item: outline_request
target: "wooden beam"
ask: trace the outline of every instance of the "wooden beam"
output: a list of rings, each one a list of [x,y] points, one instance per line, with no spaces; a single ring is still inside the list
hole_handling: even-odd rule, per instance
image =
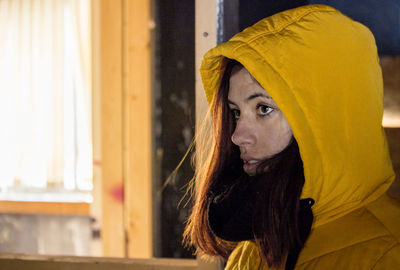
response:
[[[121,257],[125,256],[125,241],[123,219],[123,117],[122,46],[122,1],[108,0],[93,1],[93,28],[95,39],[93,45],[95,54],[93,59],[94,73],[94,100],[99,100],[99,111],[94,111],[94,118],[98,117],[97,125],[101,128],[95,126],[93,130],[99,130],[101,134],[93,135],[100,137],[93,142],[98,144],[93,147],[101,152],[96,154],[95,167],[99,171],[94,173],[95,179],[94,184],[101,184],[101,234],[104,256]]]
[[[123,58],[124,64],[124,143],[125,205],[125,227],[127,235],[127,257],[144,258],[151,258],[153,254],[152,237],[152,175],[151,171],[152,159],[152,116],[151,109],[152,105],[151,72],[151,19],[150,15],[151,5],[151,0],[124,0]]]
[[[82,257],[55,256],[33,255],[9,254],[0,254],[0,269],[5,270],[29,270],[94,270],[107,270],[111,269],[116,270],[128,270],[132,269],[139,270],[193,270],[198,269],[196,260],[182,259],[118,259],[114,258]]]
[[[76,203],[54,202],[33,202],[11,201],[0,201],[0,213],[25,214],[42,214],[65,215],[69,215],[90,216],[90,203]]]
[[[91,216],[95,219],[92,225],[95,230],[101,230],[102,210],[102,181],[101,176],[102,172],[101,159],[102,154],[101,143],[101,122],[102,118],[101,91],[100,84],[101,86],[100,57],[101,53],[100,48],[100,9],[101,3],[98,1],[90,1],[91,6],[90,13],[91,19],[90,23],[91,33],[91,56],[92,102],[92,136],[93,172],[93,187],[92,194],[93,198],[90,210]],[[92,239],[90,247],[90,256],[103,256],[103,247],[101,237],[97,237]]]
[[[95,73],[95,91],[100,98],[97,115],[101,116],[93,130],[100,130],[100,136],[94,142],[98,141],[94,164],[95,183],[101,183],[102,211],[101,225],[104,256],[151,258],[152,252],[151,161],[152,146],[151,121],[151,88],[150,79],[151,69],[150,46],[150,0],[119,0],[101,0],[94,1],[93,16],[98,19],[94,21],[95,35],[94,50],[98,60],[93,62]]]
[[[196,96],[195,94],[196,106],[196,129],[199,127],[208,110],[208,106],[202,84],[199,71],[200,69],[201,62],[205,53],[210,49],[217,45],[217,14],[216,10],[217,4],[217,0],[196,0],[195,5],[195,69],[196,73],[195,80],[195,88]]]
[[[217,0],[196,0],[195,5],[195,68],[196,74],[195,78],[196,122],[196,130],[199,128],[206,115],[208,110],[208,106],[202,84],[199,71],[200,69],[201,62],[205,53],[210,49],[216,46],[217,42]],[[219,261],[207,261],[198,257],[197,260],[199,265],[199,269],[210,270],[215,270],[222,269]]]

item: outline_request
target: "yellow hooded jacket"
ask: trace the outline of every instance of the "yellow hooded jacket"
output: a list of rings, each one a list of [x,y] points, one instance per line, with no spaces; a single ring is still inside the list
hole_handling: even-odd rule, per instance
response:
[[[238,34],[228,41],[210,50],[204,57],[200,71],[207,99],[211,101],[219,86],[227,58],[235,59],[241,63],[269,93],[286,116],[298,143],[304,168],[305,182],[301,198],[312,198],[316,201],[313,207],[314,221],[311,232],[297,261],[296,269],[400,269],[400,203],[384,194],[395,177],[388,151],[387,142],[382,124],[383,108],[383,82],[374,37],[368,28],[344,15],[332,7],[321,5],[308,5],[279,13],[262,20]],[[229,258],[226,269],[268,269],[260,259],[257,248],[251,240],[239,243]]]

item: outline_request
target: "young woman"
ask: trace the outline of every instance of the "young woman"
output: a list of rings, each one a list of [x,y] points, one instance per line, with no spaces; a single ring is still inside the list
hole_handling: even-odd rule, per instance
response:
[[[225,269],[393,269],[400,266],[400,203],[388,197],[385,192],[395,178],[382,125],[383,103],[383,84],[375,42],[372,34],[366,27],[352,20],[333,8],[322,5],[308,5],[276,14],[261,21],[205,54],[200,70],[212,117],[212,128],[201,136],[213,139],[209,146],[196,145],[196,181],[195,202],[184,237],[201,254],[220,257],[228,261]]]

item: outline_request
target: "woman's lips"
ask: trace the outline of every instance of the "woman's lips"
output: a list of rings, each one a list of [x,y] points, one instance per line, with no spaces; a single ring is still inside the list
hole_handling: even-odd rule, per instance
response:
[[[243,170],[248,174],[250,175],[254,175],[256,174],[256,170],[258,166],[261,162],[260,160],[243,160],[244,164],[243,166]]]

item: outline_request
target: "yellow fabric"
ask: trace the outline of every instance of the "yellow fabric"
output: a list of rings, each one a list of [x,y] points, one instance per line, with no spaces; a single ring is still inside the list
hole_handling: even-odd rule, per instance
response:
[[[264,269],[263,265],[259,256],[258,255],[258,248],[253,242],[249,241],[243,241],[245,242],[240,242],[231,255],[227,263],[227,269],[232,270],[249,269],[260,270]]]
[[[342,14],[334,8],[323,5],[309,5],[276,14],[261,21],[239,33],[230,40],[210,50],[204,57],[200,71],[207,98],[210,103],[218,88],[227,58],[235,59],[243,64],[272,97],[286,116],[298,143],[304,166],[305,182],[301,198],[314,198],[315,204],[312,209],[315,217],[312,232],[300,257],[297,265],[299,269],[371,269],[367,268],[342,268],[331,265],[342,257],[350,259],[363,258],[362,254],[381,256],[398,252],[400,222],[390,231],[387,226],[394,226],[390,215],[399,215],[399,206],[387,200],[384,193],[395,178],[388,150],[385,134],[381,124],[383,111],[383,82],[374,38],[368,28]],[[252,260],[257,265],[256,252],[251,251],[251,243],[239,244],[231,256],[227,269],[258,269],[246,266],[239,267],[240,262]],[[391,204],[392,213],[370,208],[378,200],[384,208]],[[359,246],[361,242],[364,246],[357,251],[348,251],[349,246]],[[365,251],[369,244],[379,248]],[[374,264],[372,259],[366,263],[368,267]],[[361,222],[366,222],[370,227],[364,228]],[[339,254],[333,258],[325,254]],[[320,258],[329,258],[330,262]],[[381,258],[375,258],[375,263]]]

